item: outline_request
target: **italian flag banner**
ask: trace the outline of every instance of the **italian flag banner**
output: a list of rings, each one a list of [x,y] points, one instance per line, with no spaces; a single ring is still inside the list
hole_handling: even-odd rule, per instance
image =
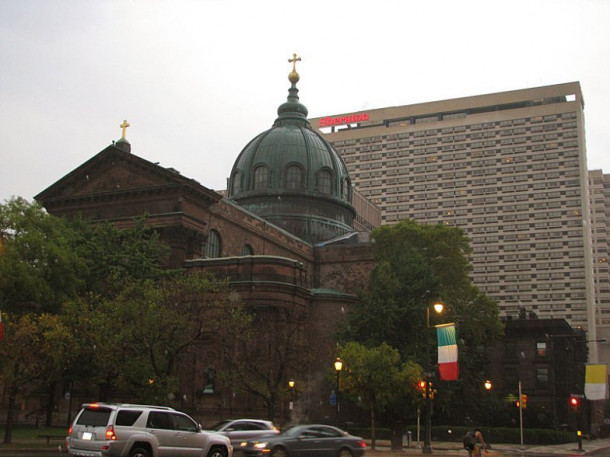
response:
[[[589,400],[600,400],[608,398],[607,377],[607,364],[586,364],[585,383],[585,397]]]
[[[446,381],[454,381],[458,379],[459,370],[458,361],[458,351],[456,335],[456,328],[454,323],[436,326],[438,341],[438,364],[440,379]]]

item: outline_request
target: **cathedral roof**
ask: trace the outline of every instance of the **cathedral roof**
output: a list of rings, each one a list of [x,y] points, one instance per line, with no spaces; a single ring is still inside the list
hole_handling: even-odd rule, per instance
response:
[[[253,212],[311,242],[318,242],[352,231],[354,212],[351,202],[352,194],[351,181],[345,164],[337,152],[320,134],[313,130],[307,118],[308,110],[299,100],[297,84],[300,78],[294,66],[299,59],[295,54],[292,60],[293,69],[289,76],[291,84],[286,102],[280,105],[277,111],[278,116],[271,128],[263,132],[250,141],[238,156],[233,166],[229,180],[228,197]]]

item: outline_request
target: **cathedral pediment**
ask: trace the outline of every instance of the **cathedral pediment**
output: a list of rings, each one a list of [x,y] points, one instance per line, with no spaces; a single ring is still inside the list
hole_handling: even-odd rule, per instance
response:
[[[215,192],[203,186],[196,181],[185,177],[175,170],[162,167],[123,150],[112,144],[34,197],[38,201],[43,202],[46,206],[55,201],[60,201],[91,198],[107,200],[120,198],[127,195],[150,193],[158,194],[164,190],[168,192],[180,188],[181,192],[194,193],[211,203],[221,200],[221,196]]]

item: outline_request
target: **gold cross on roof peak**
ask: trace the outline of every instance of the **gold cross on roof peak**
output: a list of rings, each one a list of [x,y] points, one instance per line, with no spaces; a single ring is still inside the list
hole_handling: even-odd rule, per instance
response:
[[[130,125],[127,121],[128,120],[124,120],[122,124],[120,126],[122,129],[122,135],[121,139],[125,139],[126,137],[126,128],[131,126]]]
[[[288,60],[290,62],[288,63],[293,63],[293,67],[292,71],[295,72],[296,72],[296,62],[302,60],[301,57],[297,57],[297,54],[295,53],[293,53],[293,58]]]

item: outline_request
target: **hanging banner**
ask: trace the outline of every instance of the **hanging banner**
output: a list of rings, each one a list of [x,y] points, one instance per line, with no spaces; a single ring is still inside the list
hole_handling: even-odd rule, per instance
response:
[[[589,400],[602,400],[608,398],[607,365],[605,364],[586,364],[585,383],[585,397]]]
[[[438,341],[438,366],[440,379],[446,381],[454,381],[458,379],[459,372],[458,359],[458,351],[456,335],[456,329],[455,324],[452,323],[436,326]]]

